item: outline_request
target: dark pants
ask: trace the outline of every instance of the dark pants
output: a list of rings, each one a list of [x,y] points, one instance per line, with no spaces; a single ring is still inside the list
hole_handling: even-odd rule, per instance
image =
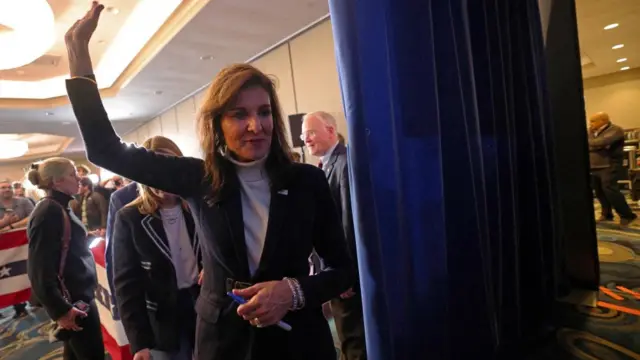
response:
[[[70,339],[64,342],[63,360],[103,360],[105,357],[105,352],[98,311],[95,301],[92,301],[86,318],[82,319],[79,324],[82,330],[77,332],[73,332]]]
[[[199,290],[199,286],[193,286],[192,288],[179,290],[178,297],[178,305],[181,316],[179,318],[181,322],[177,325],[180,330],[180,332],[186,339],[186,344],[188,347],[188,353],[192,355],[193,351],[195,348],[195,334],[196,324],[195,301],[197,298]]]
[[[363,360],[367,359],[365,339],[365,333],[362,308],[362,300],[360,294],[356,293],[355,295],[347,299],[338,298],[331,301],[331,307],[336,327],[337,332],[341,345],[341,360]]]
[[[633,219],[635,216],[620,191],[618,181],[623,178],[622,174],[625,169],[620,166],[612,166],[606,169],[592,170],[592,186],[601,205],[602,209],[601,215],[606,218],[613,218],[613,214],[612,209],[614,209],[622,219]]]
[[[14,310],[17,316],[18,315],[22,313],[26,313],[26,303],[21,303],[13,305]]]

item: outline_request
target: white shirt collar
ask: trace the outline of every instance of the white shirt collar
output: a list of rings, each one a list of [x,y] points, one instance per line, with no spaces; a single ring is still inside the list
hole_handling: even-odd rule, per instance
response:
[[[336,142],[324,155],[320,157],[320,161],[322,162],[323,166],[328,165],[330,158],[335,149],[339,143],[340,142]]]

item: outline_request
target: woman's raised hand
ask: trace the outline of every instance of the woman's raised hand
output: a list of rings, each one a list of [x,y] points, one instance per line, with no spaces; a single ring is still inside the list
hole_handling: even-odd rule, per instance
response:
[[[89,42],[96,28],[102,11],[105,7],[97,1],[93,1],[91,7],[84,17],[75,22],[65,34],[65,42],[67,47],[69,59],[70,73],[71,77],[78,76],[84,76],[93,74],[93,68],[91,62],[89,51]]]
[[[93,1],[91,7],[87,12],[84,17],[75,22],[69,29],[65,35],[65,41],[68,47],[71,45],[87,45],[89,42],[97,26],[100,15],[104,8],[104,6],[97,1]]]

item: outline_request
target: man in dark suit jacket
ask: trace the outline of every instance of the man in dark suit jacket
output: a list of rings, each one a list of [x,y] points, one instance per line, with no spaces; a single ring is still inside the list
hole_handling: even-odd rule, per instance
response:
[[[311,154],[320,158],[319,166],[324,170],[328,180],[333,198],[338,208],[347,241],[347,246],[353,259],[357,263],[357,258],[354,228],[352,217],[347,153],[345,145],[340,142],[335,118],[326,112],[318,111],[306,115],[303,119],[302,136]],[[360,360],[367,359],[362,308],[362,300],[359,293],[359,281],[352,289],[337,299],[332,300],[331,305],[336,326],[341,343],[342,360]]]
[[[602,207],[602,212],[598,221],[613,221],[613,208],[620,217],[620,225],[627,226],[638,218],[630,208],[625,198],[621,193],[618,180],[628,179],[628,174],[623,166],[625,137],[623,129],[611,123],[608,113],[600,112],[590,117],[589,124],[588,138],[592,184],[598,199]]]
[[[117,212],[126,205],[134,200],[138,195],[137,184],[132,182],[126,186],[114,192],[110,197],[108,213],[107,217],[105,253],[105,262],[109,288],[111,294],[112,314],[116,314],[117,308],[115,293],[115,289],[113,281],[113,253],[112,248],[113,248],[111,240],[114,233],[114,225]]]

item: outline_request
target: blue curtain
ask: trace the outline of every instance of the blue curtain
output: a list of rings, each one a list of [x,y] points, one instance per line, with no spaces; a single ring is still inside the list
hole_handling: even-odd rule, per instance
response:
[[[383,360],[430,359],[476,359],[507,352],[515,346],[540,337],[547,328],[556,285],[556,251],[558,238],[549,108],[547,103],[542,35],[537,0],[442,0],[422,1],[400,0],[329,0],[344,107],[348,123],[352,190],[369,359]]]

